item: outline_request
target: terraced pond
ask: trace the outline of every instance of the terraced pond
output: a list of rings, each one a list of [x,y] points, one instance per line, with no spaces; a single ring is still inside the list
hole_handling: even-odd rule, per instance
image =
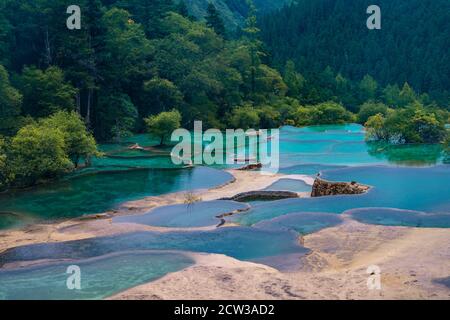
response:
[[[113,224],[129,223],[170,228],[188,228],[184,231],[156,232],[140,232],[68,242],[37,244],[10,249],[0,255],[0,265],[21,262],[32,262],[38,265],[19,269],[0,270],[0,299],[66,298],[101,299],[123,290],[187,267],[195,263],[184,252],[198,252],[222,254],[238,259],[266,264],[284,270],[310,251],[299,243],[298,236],[341,224],[343,214],[350,218],[364,223],[399,226],[450,228],[450,166],[444,164],[444,155],[440,145],[422,145],[392,146],[365,143],[363,127],[353,125],[323,126],[299,128],[285,127],[280,130],[280,173],[285,174],[321,175],[324,179],[332,181],[356,181],[373,186],[367,194],[359,195],[293,199],[258,203],[251,203],[251,208],[244,204],[227,201],[215,201],[160,207],[141,215],[116,217]],[[175,167],[169,159],[170,149],[128,150],[130,144],[138,143],[142,146],[150,146],[155,142],[147,136],[135,136],[119,144],[102,145],[102,150],[107,153],[106,157],[94,160],[93,167],[86,169],[57,183],[0,197],[0,229],[20,225],[107,211],[128,200],[180,191],[210,188],[231,181],[231,175],[217,168],[201,167],[190,169]],[[65,285],[67,265],[78,264],[86,277],[81,291],[69,291]],[[287,177],[269,186],[266,190],[282,190],[308,193],[312,187],[300,181]],[[241,226],[221,228],[214,228],[220,221],[219,216],[226,213],[244,211],[225,219]],[[188,230],[199,227],[211,227],[208,231]]]

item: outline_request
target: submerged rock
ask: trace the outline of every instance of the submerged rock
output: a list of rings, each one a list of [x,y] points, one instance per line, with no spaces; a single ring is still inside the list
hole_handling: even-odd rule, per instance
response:
[[[257,170],[262,168],[262,164],[260,163],[256,163],[258,164],[250,164],[245,166],[238,169],[236,170],[243,171],[248,171]]]
[[[318,197],[336,195],[347,195],[362,194],[367,192],[370,188],[369,186],[357,183],[358,182],[332,182],[317,178],[314,183],[312,190],[311,197]]]
[[[240,202],[257,201],[269,201],[285,199],[293,198],[297,198],[299,197],[298,193],[289,191],[274,191],[262,190],[260,191],[253,191],[241,193],[229,198],[224,198],[219,200],[228,200]]]

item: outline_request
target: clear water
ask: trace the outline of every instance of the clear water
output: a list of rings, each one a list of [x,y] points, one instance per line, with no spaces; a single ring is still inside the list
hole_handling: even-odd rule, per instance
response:
[[[273,219],[260,222],[254,225],[254,227],[266,230],[291,230],[303,235],[310,234],[329,227],[335,226],[341,223],[342,219],[337,214],[303,212],[301,213],[295,213],[282,216]]]
[[[280,151],[281,173],[315,175],[319,173],[326,179],[334,181],[356,181],[374,186],[368,194],[314,198],[292,199],[269,202],[252,202],[252,210],[226,219],[241,223],[243,227],[220,228],[213,231],[166,232],[142,232],[60,243],[46,243],[14,248],[0,254],[0,266],[8,262],[50,260],[51,264],[14,270],[0,271],[0,299],[34,299],[37,295],[41,299],[100,299],[130,287],[147,282],[190,265],[192,261],[180,252],[187,251],[223,254],[242,260],[259,262],[282,269],[292,257],[298,265],[298,257],[310,251],[299,244],[298,235],[311,233],[341,223],[340,213],[349,214],[354,220],[374,224],[422,227],[450,227],[450,166],[440,165],[443,161],[442,147],[438,145],[421,145],[389,146],[364,142],[364,130],[360,125],[317,126],[301,128],[285,127],[281,129]],[[228,182],[232,178],[228,173],[201,166],[192,170],[175,168],[169,157],[170,147],[145,150],[128,150],[129,146],[136,143],[144,147],[155,145],[159,142],[148,135],[138,135],[115,144],[102,145],[101,150],[106,153],[105,157],[93,160],[93,166],[82,170],[60,182],[13,194],[0,196],[0,211],[13,213],[0,215],[0,228],[7,228],[45,219],[54,219],[107,211],[126,201],[171,192],[209,188]],[[159,208],[141,216],[119,217],[114,219],[115,223],[128,222],[167,227],[196,227],[217,225],[217,215],[242,208],[243,204],[217,201]],[[67,264],[80,264],[85,275],[83,291],[68,291],[65,285]],[[268,189],[302,192],[310,191],[311,187],[299,181],[284,178]],[[247,144],[226,152],[233,154],[240,150],[248,150]],[[154,250],[175,250],[181,253],[154,252]],[[218,168],[236,167],[224,165]]]
[[[333,181],[356,181],[374,186],[367,194],[359,195],[350,195],[313,198],[290,199],[277,201],[256,205],[248,212],[229,218],[244,225],[252,225],[263,220],[268,220],[283,215],[296,212],[326,212],[339,214],[351,209],[373,207],[381,207],[411,210],[433,213],[450,213],[450,166],[443,165],[434,167],[424,168],[390,167],[371,166],[367,167],[355,167],[326,171],[322,174],[324,178]]]
[[[355,220],[365,223],[390,226],[402,226],[426,228],[450,228],[450,213],[429,213],[406,210],[393,209],[387,208],[365,208],[361,209],[357,209],[346,212]]]
[[[283,174],[301,174],[306,175],[315,176],[325,170],[337,169],[341,168],[345,168],[345,166],[333,165],[311,164],[300,164],[302,165],[297,165],[289,167],[285,167],[281,168],[279,172]]]
[[[443,157],[442,145],[403,145],[395,146],[377,143],[366,143],[364,128],[356,124],[349,125],[321,126],[303,127],[305,128],[283,127],[280,133],[280,153],[281,173],[316,174],[328,167],[337,166],[352,166],[382,164],[411,165],[429,166],[442,163]]]
[[[57,263],[41,266],[24,268],[7,271],[0,271],[0,300],[62,300],[85,299],[101,299],[135,286],[160,278],[168,273],[178,271],[191,265],[195,262],[183,254],[175,253],[151,252],[132,252],[109,255],[91,259]],[[66,272],[69,265],[76,265],[80,267],[81,275],[81,290],[68,290],[66,282],[69,276]]]
[[[230,201],[222,201],[218,200],[216,201],[200,202],[189,204],[174,205],[159,207],[145,214],[141,215],[123,216],[114,218],[113,223],[134,223],[154,226],[180,228],[198,227],[213,226],[218,225],[220,221],[217,216],[248,208],[248,206],[241,203]]]
[[[159,250],[178,250],[222,254],[242,260],[254,260],[275,256],[296,254],[301,255],[310,251],[300,245],[297,240],[298,235],[294,232],[275,230],[276,231],[242,227],[227,227],[211,231],[169,232],[164,233],[154,232],[141,232],[60,243],[44,243],[14,248],[0,254],[0,266],[10,262],[56,259],[84,259],[101,256],[108,254],[126,251]]]
[[[301,180],[289,179],[285,178],[287,179],[281,179],[277,181],[265,189],[265,190],[272,191],[283,191],[302,192],[310,192],[312,191],[312,187]]]
[[[44,219],[53,219],[67,217],[74,217],[89,214],[105,212],[126,201],[144,197],[186,190],[191,190],[209,188],[229,182],[232,178],[229,173],[206,167],[198,167],[190,170],[134,170],[107,172],[73,177],[53,184],[35,188],[31,190],[0,196],[0,207],[2,211],[18,212],[24,215]]]

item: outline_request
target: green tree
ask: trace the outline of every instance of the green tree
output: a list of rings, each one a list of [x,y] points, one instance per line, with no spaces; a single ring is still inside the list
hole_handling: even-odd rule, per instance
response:
[[[10,171],[10,167],[8,164],[8,159],[7,152],[8,146],[6,142],[3,138],[0,137],[0,191],[5,189],[8,185],[13,179],[14,177],[12,173]]]
[[[445,122],[440,115],[424,109],[420,105],[416,105],[401,109],[390,110],[385,117],[381,114],[370,117],[366,124],[368,140],[379,140],[395,144],[414,143],[442,143],[446,136]]]
[[[415,132],[419,135],[419,139],[413,142],[426,143],[440,143],[445,139],[446,135],[446,130],[443,122],[438,120],[435,113],[431,113],[426,111],[422,109],[415,110],[414,116],[411,120],[411,126]]]
[[[386,132],[385,123],[385,119],[382,114],[377,114],[375,115],[370,117],[366,123],[365,122],[366,132],[366,140],[371,141],[380,141],[387,140],[388,138],[388,133]]]
[[[167,34],[161,22],[170,11],[177,11],[176,1],[168,0],[118,0],[118,7],[125,9],[132,14],[137,23],[141,24],[144,28],[146,35],[150,38],[159,38]]]
[[[0,64],[0,133],[11,134],[17,124],[17,120],[21,112],[22,96],[18,90],[11,86],[8,73],[4,67]]]
[[[148,61],[151,51],[150,41],[146,37],[143,26],[134,21],[132,15],[123,9],[113,8],[105,12],[101,22],[106,27],[105,46],[105,50],[108,54],[103,58],[104,68],[102,74],[109,88],[130,88],[137,82],[141,82],[150,72],[148,65]]]
[[[89,164],[91,157],[99,155],[94,137],[88,132],[85,124],[81,118],[80,115],[75,112],[60,111],[45,119],[40,122],[44,127],[60,129],[59,130],[63,133],[66,153],[77,168],[80,160],[84,159],[86,165]]]
[[[383,97],[384,101],[388,106],[392,107],[396,107],[400,106],[401,102],[400,101],[400,90],[398,86],[399,85],[388,85],[383,91]]]
[[[22,74],[19,79],[19,84],[23,97],[23,111],[26,115],[30,115],[34,117],[45,117],[55,112],[62,110],[71,111],[75,110],[75,99],[77,91],[73,86],[65,81],[63,71],[56,67],[49,67],[47,70],[43,71],[34,67],[25,67]]]
[[[5,65],[9,64],[10,60],[9,52],[12,35],[12,26],[10,22],[7,17],[5,7],[7,3],[4,0],[0,0],[0,65]]]
[[[288,60],[285,67],[284,72],[283,79],[286,84],[288,88],[288,90],[287,95],[291,97],[298,98],[299,98],[302,90],[305,84],[305,79],[301,74],[296,71],[295,63],[291,60]]]
[[[72,169],[73,165],[66,153],[66,147],[64,139],[64,135],[59,129],[35,124],[20,129],[16,136],[13,138],[10,146],[11,150],[11,165],[17,184],[21,186],[29,186],[35,184],[41,180],[43,180],[55,178]]]
[[[282,123],[281,120],[281,116],[280,112],[273,107],[271,106],[266,105],[258,108],[258,115],[260,119],[260,127],[266,129],[271,129],[280,127]]]
[[[207,26],[213,29],[219,35],[223,37],[227,36],[226,35],[226,31],[224,23],[220,15],[220,14],[212,2],[208,2],[206,21]]]
[[[260,30],[258,27],[257,14],[257,10],[252,0],[246,0],[249,8],[248,15],[245,28],[243,30],[247,41],[250,54],[250,66],[249,70],[250,78],[250,90],[252,97],[256,91],[256,75],[258,67],[260,63],[260,58],[263,54],[261,51],[262,43],[259,39]]]
[[[370,75],[366,75],[361,81],[359,85],[360,95],[361,100],[362,102],[375,99],[377,95],[378,85],[377,81],[372,77]]]
[[[260,64],[257,69],[255,81],[255,95],[254,99],[258,101],[257,97],[262,97],[259,102],[263,102],[267,99],[275,97],[283,97],[289,89],[284,82],[282,77],[278,71],[264,64]]]
[[[417,100],[417,96],[415,92],[410,86],[408,83],[405,83],[402,89],[399,94],[399,100],[400,98],[399,105],[400,107],[404,107],[415,102]]]
[[[152,113],[156,113],[169,110],[173,108],[179,108],[183,101],[183,95],[174,83],[166,79],[162,79],[157,77],[145,82],[143,87],[145,94],[145,102],[143,107],[141,111],[141,115],[145,117]]]
[[[171,135],[174,130],[180,128],[181,124],[181,114],[176,110],[171,110],[173,111],[163,112],[157,115],[151,116],[145,119],[144,120],[147,126],[148,132],[160,138],[160,146],[164,145],[165,139]]]
[[[387,112],[388,112],[388,108],[385,104],[381,103],[371,102],[365,102],[361,107],[358,113],[357,118],[358,122],[362,124],[365,124],[371,116],[373,116],[379,114],[386,116]]]
[[[259,128],[260,122],[260,118],[257,110],[251,106],[247,105],[247,106],[238,107],[233,109],[230,120],[230,124],[233,128],[237,128],[246,130],[251,128],[255,129]]]
[[[138,119],[138,112],[136,107],[131,100],[129,96],[123,93],[119,92],[104,91],[99,98],[97,116],[102,120],[98,122],[96,128],[96,136],[100,139],[106,141],[113,139],[119,142],[122,138],[130,135],[136,127],[136,123]]]
[[[347,110],[340,104],[333,102],[325,102],[313,107],[312,108],[312,120],[311,120],[313,124],[336,124],[349,123],[354,121],[355,119],[353,114]]]
[[[189,13],[188,7],[187,6],[185,2],[186,1],[180,0],[177,6],[176,7],[176,12],[184,17],[188,18],[192,18]]]

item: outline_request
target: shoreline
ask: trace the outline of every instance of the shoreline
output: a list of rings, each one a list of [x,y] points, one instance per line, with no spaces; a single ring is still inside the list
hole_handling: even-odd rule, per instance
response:
[[[155,208],[169,205],[182,204],[186,199],[187,190],[158,196],[149,196],[138,200],[130,201],[120,204],[117,208],[102,213],[89,215],[65,220],[46,223],[39,223],[16,229],[0,230],[0,253],[14,247],[38,243],[59,242],[84,239],[140,231],[158,231],[162,232],[208,230],[214,229],[216,225],[207,227],[189,228],[169,228],[148,226],[130,223],[112,223],[112,217],[143,214]],[[230,169],[225,171],[231,174],[234,178],[227,183],[208,189],[195,190],[193,194],[201,201],[210,201],[226,197],[230,197],[238,193],[250,190],[257,190],[264,189],[280,179],[287,177],[286,175],[263,175],[256,171],[242,171]],[[311,185],[314,179],[308,176],[294,175],[294,179],[301,180]],[[222,221],[218,218],[217,225]],[[307,194],[301,194],[304,198]]]
[[[194,265],[177,272],[168,274],[154,281],[117,293],[107,299],[216,299],[220,300],[235,299],[433,299],[450,299],[450,289],[433,281],[450,276],[450,233],[448,229],[434,229],[382,226],[363,224],[351,219],[348,215],[342,214],[345,223],[298,238],[312,252],[299,259],[299,267],[295,271],[281,272],[268,266],[256,263],[240,261],[223,255],[200,253],[188,253],[196,260]],[[122,223],[112,224],[112,216],[141,214],[157,207],[183,203],[186,199],[186,191],[125,202],[117,209],[101,214],[46,224],[38,224],[22,229],[0,231],[0,253],[13,247],[36,243],[69,241],[139,231],[146,231],[213,230],[216,226],[197,228],[164,228]],[[302,175],[264,175],[254,171],[226,170],[235,177],[233,181],[208,190],[198,190],[193,193],[202,201],[209,201],[251,190],[262,190],[282,178],[297,179],[312,185],[314,178]],[[382,271],[382,291],[367,290],[367,266],[379,265]]]
[[[327,300],[360,299],[378,300],[389,299],[425,299],[450,300],[450,289],[436,282],[437,279],[448,277],[450,268],[450,252],[441,249],[450,249],[450,234],[447,229],[427,229],[366,225],[347,219],[342,225],[325,229],[303,237],[305,244],[312,252],[298,260],[302,266],[299,271],[281,272],[268,266],[250,262],[244,262],[226,256],[213,254],[202,254],[200,259],[196,258],[196,264],[180,271],[166,275],[158,280],[129,289],[111,296],[108,300],[153,300],[157,299],[172,300],[284,300],[323,299]],[[381,268],[381,290],[369,290],[367,286],[367,268],[373,264]],[[422,253],[423,257],[418,257],[416,253]]]

